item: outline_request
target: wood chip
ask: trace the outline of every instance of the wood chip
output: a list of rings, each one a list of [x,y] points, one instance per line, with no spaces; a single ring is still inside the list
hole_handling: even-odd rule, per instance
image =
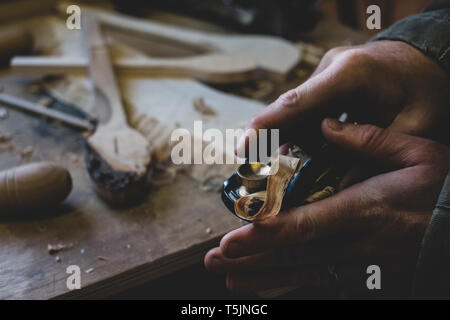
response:
[[[0,133],[0,143],[5,143],[11,141],[12,137],[11,134],[7,133],[3,134]]]
[[[7,109],[3,108],[0,108],[0,120],[2,120],[8,118],[9,115]]]
[[[52,255],[64,250],[66,250],[71,248],[74,246],[71,244],[67,244],[60,243],[56,244],[48,244],[48,245],[47,249],[49,254]]]
[[[32,146],[26,146],[20,153],[20,154],[23,160],[30,160],[33,154],[34,150]]]
[[[48,107],[53,101],[53,99],[49,97],[45,97],[41,99],[38,102],[38,104],[44,107]]]
[[[202,97],[198,97],[193,99],[193,106],[196,111],[201,114],[205,116],[216,116],[217,114],[215,110],[209,106],[205,104],[205,102],[203,98]]]

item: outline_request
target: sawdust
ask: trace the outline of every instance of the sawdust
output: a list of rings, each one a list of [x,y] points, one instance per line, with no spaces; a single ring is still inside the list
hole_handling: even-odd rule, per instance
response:
[[[13,139],[12,138],[11,134],[7,133],[2,134],[1,132],[0,134],[0,143],[4,143],[9,142]]]
[[[2,108],[0,108],[0,120],[3,120],[8,118],[9,114],[7,110],[8,109]]]
[[[20,153],[20,155],[23,161],[30,161],[33,155],[34,151],[33,147],[31,146],[26,146]]]
[[[275,89],[275,85],[272,82],[268,81],[255,81],[251,87],[245,87],[240,90],[241,94],[250,98],[258,100],[261,100],[266,98],[273,93]]]
[[[10,152],[14,150],[14,146],[12,142],[11,143],[12,138],[11,134],[7,133],[0,133],[0,153]]]
[[[45,97],[41,99],[38,102],[38,104],[44,107],[49,107],[50,105],[53,101],[53,99],[49,97]]]
[[[216,116],[217,114],[217,112],[211,107],[205,103],[204,98],[200,97],[196,97],[198,98],[194,98],[192,102],[193,104],[194,110],[202,115],[207,116]]]

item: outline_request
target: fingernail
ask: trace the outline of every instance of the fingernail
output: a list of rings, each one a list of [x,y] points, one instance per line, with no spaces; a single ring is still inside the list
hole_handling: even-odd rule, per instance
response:
[[[344,123],[334,119],[329,118],[325,120],[325,122],[326,126],[333,131],[339,131],[343,129],[344,125]]]

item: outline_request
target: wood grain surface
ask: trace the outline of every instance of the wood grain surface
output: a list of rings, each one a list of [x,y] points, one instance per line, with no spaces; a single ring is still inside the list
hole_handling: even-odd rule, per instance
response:
[[[240,221],[231,214],[222,203],[219,192],[203,192],[195,181],[186,175],[180,174],[173,183],[151,190],[146,201],[137,207],[117,210],[111,209],[96,196],[91,182],[84,168],[84,140],[77,132],[53,122],[49,123],[10,109],[8,120],[0,120],[0,131],[12,134],[13,151],[0,152],[0,170],[24,163],[19,152],[31,144],[35,151],[31,160],[49,160],[65,166],[69,169],[73,178],[74,189],[66,202],[54,211],[39,212],[39,218],[0,221],[0,299],[10,299],[87,298],[104,297],[199,262],[207,249],[215,245],[223,234],[241,225]],[[70,265],[77,265],[81,268],[82,290],[67,290],[66,282],[68,275],[65,269]],[[53,255],[48,254],[48,244],[63,244],[69,247]],[[13,92],[21,86],[19,81],[5,87],[8,92]]]

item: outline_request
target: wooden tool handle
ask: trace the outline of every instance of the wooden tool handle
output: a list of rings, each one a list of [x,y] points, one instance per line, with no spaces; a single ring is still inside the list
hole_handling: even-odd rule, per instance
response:
[[[9,64],[9,60],[14,56],[20,54],[24,54],[28,53],[32,50],[33,44],[32,37],[30,33],[24,28],[15,26],[13,27],[0,28],[0,66],[5,66]]]
[[[72,188],[72,180],[69,172],[64,168],[49,162],[40,162],[21,166],[0,172],[0,216],[4,216],[11,212],[37,210],[41,208],[50,207],[62,202],[69,194]]]
[[[82,16],[84,42],[87,50],[89,61],[89,73],[95,89],[96,103],[105,103],[110,110],[111,117],[107,124],[115,127],[119,127],[127,124],[119,89],[115,77],[108,50],[103,38],[100,24],[94,15],[87,13]]]

